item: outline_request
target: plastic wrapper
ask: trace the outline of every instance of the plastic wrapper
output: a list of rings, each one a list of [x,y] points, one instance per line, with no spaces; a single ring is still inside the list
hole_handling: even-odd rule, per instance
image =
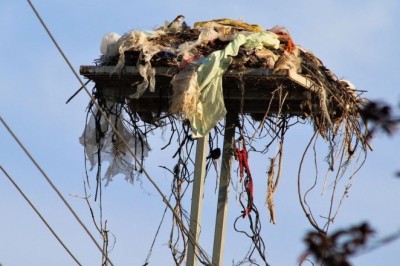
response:
[[[90,164],[90,170],[94,169],[100,159],[102,163],[106,161],[110,163],[109,164],[103,178],[107,181],[106,185],[118,174],[124,175],[126,180],[133,183],[136,170],[134,156],[129,152],[128,148],[107,123],[100,113],[93,106],[92,113],[79,141],[84,146],[86,156]],[[121,114],[117,116],[112,114],[109,118],[122,137],[126,142],[137,158],[140,159],[147,157],[150,148],[147,142],[143,141],[145,139],[132,133],[124,124],[122,119]],[[112,108],[112,103],[108,103],[108,107]]]

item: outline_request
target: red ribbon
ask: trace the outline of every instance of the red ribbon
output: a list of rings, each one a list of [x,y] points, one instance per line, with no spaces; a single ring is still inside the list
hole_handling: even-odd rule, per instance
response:
[[[242,181],[244,176],[244,170],[245,170],[247,175],[251,176],[250,169],[248,163],[248,157],[246,148],[243,145],[243,149],[241,150],[238,148],[236,148],[236,154],[238,159],[240,172],[240,181]]]
[[[253,203],[253,183],[251,175],[250,168],[248,164],[248,155],[245,147],[244,145],[241,151],[239,148],[236,148],[236,154],[239,164],[240,177],[240,181],[242,181],[244,176],[244,170],[246,173],[245,186],[246,192],[248,196],[248,201],[246,209],[242,212],[242,216],[243,218],[248,214],[251,212]]]

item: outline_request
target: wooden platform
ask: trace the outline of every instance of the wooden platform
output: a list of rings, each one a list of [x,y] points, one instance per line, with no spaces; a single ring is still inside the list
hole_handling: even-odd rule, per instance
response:
[[[318,95],[319,89],[311,80],[294,72],[284,70],[273,74],[269,69],[248,69],[244,71],[230,70],[226,72],[223,78],[223,91],[226,108],[228,112],[226,119],[220,176],[212,260],[212,265],[218,266],[223,264],[224,239],[227,222],[227,211],[232,159],[232,148],[234,148],[237,113],[243,112],[247,114],[259,114],[264,115],[269,108],[270,113],[279,111],[293,115],[303,115],[301,105],[306,100],[312,99],[314,95]],[[143,80],[136,67],[126,66],[121,73],[115,73],[115,66],[81,66],[80,73],[87,78],[95,82],[96,92],[95,97],[110,99],[114,101],[123,101],[136,91],[135,86]],[[188,244],[187,265],[193,266],[197,265],[196,255],[198,251],[197,245],[200,234],[200,227],[201,221],[206,159],[208,134],[203,137],[199,138],[196,147],[196,153],[190,224],[190,240]],[[151,93],[148,89],[138,100],[132,100],[128,105],[136,111],[168,112],[170,98],[172,94],[171,80],[177,73],[177,68],[156,67],[156,81],[155,92]],[[282,107],[279,98],[283,96],[287,95]]]
[[[259,114],[265,113],[269,105],[274,91],[281,87],[283,95],[289,92],[282,110],[294,114],[302,114],[300,106],[303,100],[308,99],[319,89],[310,79],[291,71],[285,70],[272,74],[272,71],[268,69],[248,69],[243,71],[229,70],[225,73],[223,80],[223,90],[226,109],[240,112],[242,99],[243,99],[243,113]],[[101,97],[118,101],[127,98],[135,92],[135,85],[143,81],[135,66],[125,66],[121,73],[115,73],[115,66],[80,66],[80,74],[95,82],[96,90],[96,97]],[[146,91],[137,102],[136,108],[156,112],[167,112],[169,107],[169,101],[172,94],[172,87],[170,84],[173,77],[177,72],[177,68],[161,67],[156,67],[156,89],[153,93]],[[271,112],[276,112],[279,107],[279,97],[276,93],[270,109]]]

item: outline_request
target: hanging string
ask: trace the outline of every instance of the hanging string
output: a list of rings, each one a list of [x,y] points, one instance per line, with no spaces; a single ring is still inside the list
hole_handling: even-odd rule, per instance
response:
[[[241,135],[237,141],[237,147],[235,150],[235,154],[239,164],[240,181],[244,183],[244,191],[240,193],[239,201],[243,209],[242,214],[235,219],[234,225],[234,229],[238,232],[242,233],[249,237],[252,241],[254,248],[250,250],[246,256],[250,260],[254,250],[257,250],[260,256],[266,265],[268,265],[265,255],[265,245],[263,240],[260,234],[261,230],[261,223],[258,210],[257,209],[254,202],[254,186],[249,164],[248,161],[248,155],[244,141],[243,135]],[[249,222],[250,233],[243,230],[239,230],[237,227],[237,223],[242,219],[247,217]],[[244,203],[244,198],[247,203]]]

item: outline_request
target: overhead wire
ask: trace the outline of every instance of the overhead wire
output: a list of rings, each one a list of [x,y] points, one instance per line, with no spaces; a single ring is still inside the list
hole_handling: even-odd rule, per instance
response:
[[[96,245],[103,255],[103,251],[102,249],[88,229],[76,213],[72,208],[65,198],[51,180],[49,176],[45,173],[43,169],[32,156],[26,148],[18,138],[13,131],[2,117],[0,114],[0,121],[9,133],[18,144],[20,147],[25,153],[40,172],[45,179],[52,188],[56,193],[74,217],[89,236]],[[111,261],[108,258],[109,264],[113,265]]]
[[[165,207],[162,217],[157,229],[151,245],[147,256],[144,264],[143,265],[143,266],[147,266],[149,263],[150,257],[151,257],[154,246],[159,233],[165,217],[168,207]],[[172,195],[172,193],[170,196],[171,199]]]
[[[57,240],[77,264],[78,265],[82,265],[79,261],[69,249],[46,220],[34,205],[32,202],[26,195],[14,180],[11,175],[10,176],[6,170],[5,170],[1,164],[0,165],[0,169],[13,185],[18,191],[21,195],[35,212]]]
[[[103,116],[105,120],[110,126],[114,131],[116,135],[127,148],[129,152],[132,156],[137,164],[141,166],[142,172],[148,180],[153,186],[160,195],[162,199],[167,206],[171,211],[177,221],[182,227],[184,231],[188,236],[191,243],[196,246],[196,247],[203,256],[206,261],[209,265],[212,265],[211,261],[207,254],[197,242],[195,238],[184,225],[184,224],[180,218],[175,212],[172,206],[164,194],[154,180],[153,180],[145,169],[143,165],[136,156],[125,139],[121,134],[115,127],[99,104],[97,102],[93,95],[89,91],[86,86],[83,82],[65,54],[48,28],[33,4],[31,0],[27,0],[28,3],[37,17],[50,38],[75,76],[80,83],[84,90],[98,109]],[[97,243],[96,241],[96,245],[100,248]]]

